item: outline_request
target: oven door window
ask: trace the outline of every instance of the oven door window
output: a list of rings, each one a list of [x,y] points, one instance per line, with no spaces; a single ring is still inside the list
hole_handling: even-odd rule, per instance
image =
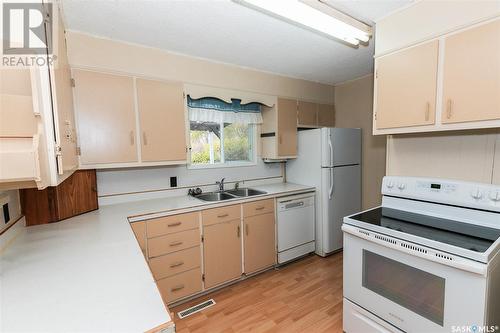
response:
[[[445,279],[402,263],[376,254],[367,250],[363,250],[363,261],[362,286],[395,303],[424,317],[439,325],[443,326],[445,289]]]

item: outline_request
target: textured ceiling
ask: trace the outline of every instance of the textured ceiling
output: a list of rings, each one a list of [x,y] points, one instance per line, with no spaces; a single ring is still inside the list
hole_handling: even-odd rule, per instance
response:
[[[165,0],[161,1],[79,0],[63,0],[63,10],[66,24],[68,29],[128,42],[135,43],[193,56],[308,80],[332,84],[338,83],[368,74],[373,71],[374,40],[370,40],[369,45],[353,48],[339,42],[316,34],[226,0]],[[410,2],[409,0],[328,0],[329,4],[357,18],[369,23]]]

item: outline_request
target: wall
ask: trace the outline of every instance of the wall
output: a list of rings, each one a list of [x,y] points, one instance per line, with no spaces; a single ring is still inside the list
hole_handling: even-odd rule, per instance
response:
[[[500,184],[500,173],[499,158],[500,130],[470,130],[468,131],[447,132],[428,134],[398,135],[388,136],[387,147],[387,175],[421,176]],[[376,32],[376,56],[439,36],[500,15],[500,1],[438,1],[422,0],[415,3],[378,21]]]
[[[295,79],[264,72],[169,52],[163,50],[101,38],[77,32],[68,31],[67,36],[69,63],[73,67],[100,69],[148,77],[238,90],[327,103],[332,103],[334,96],[334,86],[327,85],[299,79]]]
[[[9,224],[2,223],[0,226],[0,233],[13,222],[17,220],[21,215],[21,211],[19,195],[19,190],[10,190],[8,191],[0,191],[0,203],[3,205],[4,202],[8,201],[9,212],[10,218]],[[4,222],[3,217],[3,213],[2,206],[0,206],[1,221]]]
[[[447,1],[421,0],[390,15],[380,19],[376,22],[375,51],[376,56],[432,38],[496,16],[500,15],[500,1],[482,0],[463,0]]]
[[[364,210],[380,204],[381,200],[381,182],[385,172],[386,144],[385,136],[372,136],[373,89],[373,74],[359,79],[340,84],[335,86],[336,127],[361,127],[363,138],[362,161],[363,159],[362,174],[363,193],[362,204]]]
[[[328,103],[334,103],[334,87],[328,85],[276,75],[240,67],[172,53],[157,49],[106,39],[69,31],[67,35],[69,62],[72,68],[94,69],[111,72],[131,74],[142,77],[179,81],[186,83],[271,95]],[[170,191],[170,176],[177,176],[179,187],[192,187],[214,183],[224,177],[230,182],[252,179],[281,179],[281,164],[264,164],[259,158],[257,165],[248,167],[194,170],[182,165],[150,168],[102,170],[97,172],[98,190],[101,204],[148,197],[162,196],[181,191]],[[181,189],[184,194],[186,189]]]

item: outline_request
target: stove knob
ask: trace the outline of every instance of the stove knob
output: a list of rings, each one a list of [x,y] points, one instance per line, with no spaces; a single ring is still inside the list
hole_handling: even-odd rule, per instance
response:
[[[387,188],[391,189],[395,186],[394,185],[393,181],[389,181],[386,185]]]
[[[483,197],[483,193],[479,190],[481,189],[475,189],[477,190],[473,190],[471,194],[472,197],[477,200],[481,199]]]
[[[491,200],[495,202],[499,202],[500,200],[500,191],[494,191],[496,192],[491,191],[489,196]]]
[[[398,185],[398,189],[403,190],[406,188],[406,184],[405,183],[401,183]]]

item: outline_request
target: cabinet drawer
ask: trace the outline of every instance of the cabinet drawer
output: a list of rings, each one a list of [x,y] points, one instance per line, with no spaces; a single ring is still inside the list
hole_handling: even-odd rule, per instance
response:
[[[150,259],[149,265],[154,277],[157,280],[183,272],[199,267],[200,267],[201,258],[200,247],[198,246],[192,248],[176,252],[162,256]]]
[[[266,213],[270,213],[274,212],[274,199],[269,199],[265,200],[262,200],[243,204],[243,216],[245,217],[257,215]]]
[[[149,220],[147,222],[147,234],[148,238],[159,236],[163,235],[187,230],[192,229],[199,228],[199,223],[198,212],[192,212],[194,213],[189,213],[170,216]]]
[[[180,298],[191,295],[202,290],[202,276],[200,267],[195,269],[166,278],[157,281],[157,285],[160,292],[165,303],[170,303]]]
[[[203,225],[205,226],[223,222],[232,221],[230,220],[240,219],[241,214],[240,213],[240,205],[233,205],[219,208],[209,209],[202,211],[202,217]]]
[[[199,245],[200,241],[200,233],[198,229],[189,230],[181,232],[157,237],[156,238],[148,239],[147,245],[148,247],[148,254],[149,258],[151,258],[170,253],[182,250]]]

